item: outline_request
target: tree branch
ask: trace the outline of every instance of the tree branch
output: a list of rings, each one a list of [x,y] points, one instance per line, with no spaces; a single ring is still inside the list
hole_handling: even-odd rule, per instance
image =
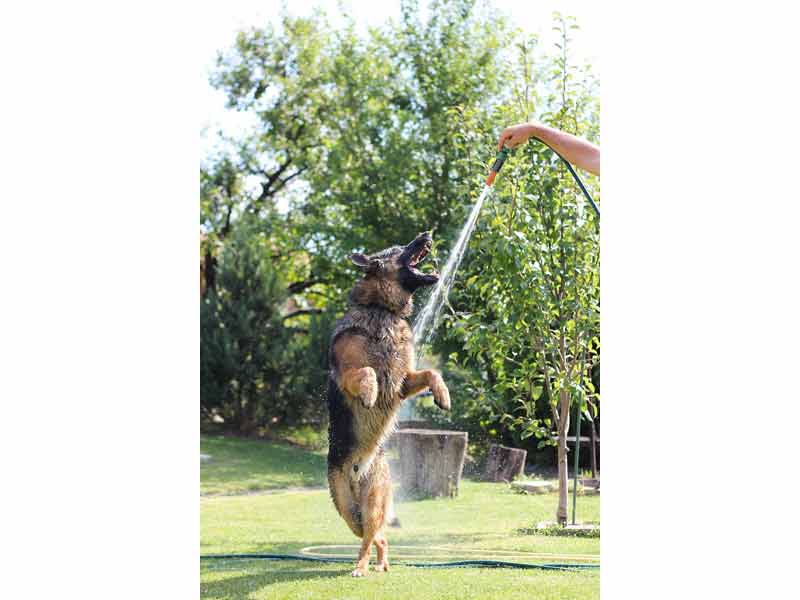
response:
[[[312,314],[320,314],[324,312],[322,309],[318,309],[301,309],[293,312],[282,317],[282,322],[292,318],[303,315]]]
[[[313,278],[308,280],[298,282],[294,282],[289,285],[287,289],[290,294],[298,293],[317,284],[322,283],[330,283],[326,280]]]
[[[231,219],[233,204],[229,204],[227,212],[225,222],[221,230],[219,235],[221,239],[226,237],[225,236],[229,233],[231,225]]]
[[[292,163],[291,157],[288,157],[286,161],[278,167],[276,171],[270,174],[263,170],[259,170],[254,174],[259,174],[266,177],[266,182],[261,183],[262,191],[255,203],[260,203],[273,196],[277,190],[273,190],[272,187],[275,182],[279,180],[280,176],[289,168]]]
[[[304,172],[308,170],[308,166],[304,166],[292,174],[285,178],[278,181],[279,185],[273,190],[271,195],[275,194],[284,188],[290,181],[298,176]]]

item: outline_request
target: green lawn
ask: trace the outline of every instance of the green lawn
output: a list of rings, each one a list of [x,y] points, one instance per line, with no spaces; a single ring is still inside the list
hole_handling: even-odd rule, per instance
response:
[[[256,491],[270,490],[296,486],[318,486],[327,485],[325,473],[325,452],[310,452],[288,445],[271,442],[219,436],[201,436],[201,453],[211,455],[211,461],[201,463],[201,476],[200,491],[202,495],[213,494],[238,494]]]
[[[529,496],[513,493],[506,485],[463,481],[459,498],[400,502],[396,511],[404,527],[389,530],[390,555],[395,561],[389,574],[375,573],[364,579],[351,579],[349,564],[230,560],[201,562],[201,595],[205,598],[432,598],[499,598],[521,597],[579,599],[599,597],[599,571],[567,572],[497,569],[422,569],[398,565],[404,557],[421,556],[440,561],[473,558],[493,558],[492,553],[522,552],[599,555],[600,539],[520,534],[539,520],[553,519],[556,503],[556,494]],[[201,555],[262,552],[294,554],[311,545],[356,545],[358,541],[335,512],[326,489],[255,495],[201,497]],[[273,443],[217,438],[203,439],[203,450],[214,458],[202,468],[203,491],[242,491],[258,483],[274,488],[281,481],[290,486],[324,482],[324,456]],[[579,497],[579,515],[582,520],[599,521],[599,496]],[[516,562],[547,562],[544,558],[517,557]],[[218,456],[235,467],[213,466]],[[355,555],[355,549],[343,549],[338,552]],[[247,471],[264,467],[265,473]],[[548,562],[566,562],[564,558]]]

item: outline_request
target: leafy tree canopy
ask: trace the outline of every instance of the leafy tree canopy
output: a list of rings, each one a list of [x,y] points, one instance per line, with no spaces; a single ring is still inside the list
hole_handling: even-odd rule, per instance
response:
[[[200,172],[204,263],[208,290],[215,287],[215,264],[233,232],[244,223],[254,223],[264,254],[281,277],[284,316],[292,305],[284,344],[301,364],[283,379],[307,391],[316,385],[316,376],[302,377],[303,348],[317,348],[307,359],[319,373],[324,325],[309,326],[319,310],[328,319],[342,308],[356,274],[344,256],[355,250],[371,251],[411,239],[421,230],[434,229],[440,257],[446,252],[478,194],[502,126],[534,119],[599,142],[599,107],[596,82],[589,68],[571,64],[569,47],[577,26],[573,19],[553,15],[560,40],[553,48],[541,48],[538,39],[511,28],[491,7],[468,0],[431,1],[423,21],[416,1],[401,2],[401,18],[359,36],[352,21],[337,30],[319,13],[311,17],[283,17],[278,25],[241,32],[231,48],[220,54],[211,82],[227,96],[229,107],[253,115],[256,125],[243,137],[227,140],[225,152],[207,158]],[[599,358],[599,229],[568,173],[548,149],[532,141],[510,158],[480,219],[432,349],[462,387],[453,417],[521,443],[536,438],[548,445],[555,434],[563,442],[573,401],[598,403],[596,368]],[[587,182],[599,198],[597,179],[587,175]]]

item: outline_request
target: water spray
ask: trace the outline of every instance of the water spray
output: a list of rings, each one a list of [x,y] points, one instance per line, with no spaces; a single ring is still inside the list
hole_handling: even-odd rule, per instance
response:
[[[474,229],[482,206],[491,189],[497,175],[514,150],[504,145],[496,154],[495,158],[485,182],[485,186],[475,203],[461,230],[437,284],[429,297],[427,302],[416,318],[413,330],[415,347],[417,347],[417,361],[421,359],[426,347],[431,341],[443,307],[446,302],[456,274],[465,253],[471,235]],[[584,195],[599,217],[599,210],[580,179],[569,163],[559,154],[553,150],[565,164],[577,183]]]
[[[414,342],[417,349],[417,360],[419,361],[424,353],[425,346],[429,344],[432,338],[442,310],[455,279],[455,275],[462,260],[482,206],[490,191],[495,178],[512,151],[509,147],[504,146],[497,153],[484,187],[461,230],[438,282],[425,305],[416,318],[413,330],[414,334]]]

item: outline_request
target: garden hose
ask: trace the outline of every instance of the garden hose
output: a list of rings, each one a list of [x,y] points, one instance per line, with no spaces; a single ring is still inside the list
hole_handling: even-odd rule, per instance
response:
[[[430,563],[396,562],[396,566],[403,566],[421,568],[466,568],[470,567],[485,568],[498,568],[531,569],[566,571],[600,569],[598,564],[545,563],[541,564],[531,564],[492,560],[463,560],[450,562]],[[323,563],[345,563],[349,564],[354,561],[350,558],[324,558],[298,555],[278,554],[246,553],[242,554],[229,554],[201,555],[200,560],[276,560],[301,561]]]
[[[598,218],[600,217],[600,212],[598,207],[589,193],[584,184],[569,162],[551,147],[537,137],[531,137],[543,144],[561,159],[575,180],[578,186],[594,210]],[[511,152],[511,148],[504,146],[501,150],[497,152],[494,163],[490,168],[490,172],[486,180],[486,186],[488,187],[492,185],[497,174],[501,169]]]
[[[599,209],[580,178],[575,171],[570,163],[566,159],[540,139],[535,137],[533,138],[546,146],[555,154],[560,158],[574,178],[577,184],[594,210],[598,218],[600,217],[600,213]]]

